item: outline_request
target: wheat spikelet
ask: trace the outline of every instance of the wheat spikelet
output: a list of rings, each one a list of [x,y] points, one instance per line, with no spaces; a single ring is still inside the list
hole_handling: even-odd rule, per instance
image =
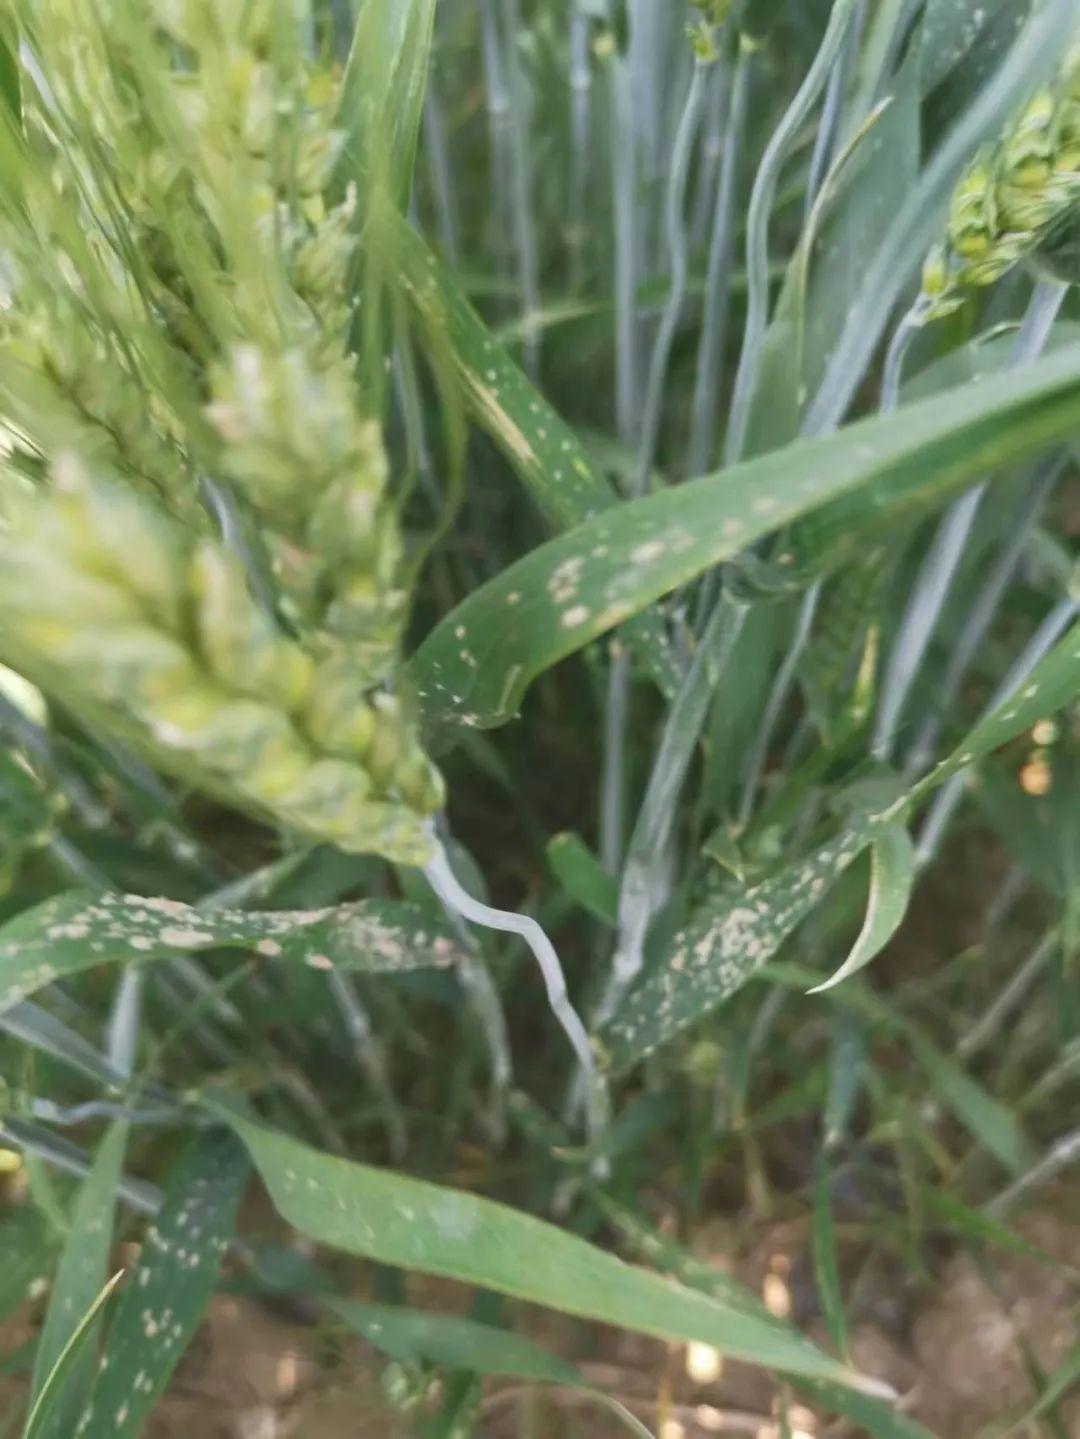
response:
[[[1080,47],[1071,51],[1053,86],[1039,90],[1016,115],[1000,139],[975,157],[954,189],[944,240],[930,254],[923,269],[923,318],[939,318],[961,307],[968,291],[993,284],[1021,261],[1045,255],[1048,264],[1055,234],[1076,217],[1080,202]]]

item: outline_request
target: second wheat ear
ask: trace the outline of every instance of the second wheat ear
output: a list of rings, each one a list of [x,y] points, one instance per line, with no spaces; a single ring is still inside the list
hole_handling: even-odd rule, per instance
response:
[[[1073,282],[1080,274],[1080,258],[1073,251],[1073,231],[1080,217],[1080,47],[1073,47],[1052,84],[1039,90],[1013,118],[997,141],[979,153],[964,172],[953,193],[944,237],[927,258],[923,273],[920,319],[927,321],[942,317],[960,308],[969,292],[995,283],[1024,260],[1053,277]]]

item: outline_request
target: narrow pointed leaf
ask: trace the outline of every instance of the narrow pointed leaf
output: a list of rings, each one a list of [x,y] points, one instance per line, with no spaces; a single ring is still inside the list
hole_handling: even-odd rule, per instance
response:
[[[457,1370],[465,1370],[482,1375],[511,1377],[574,1387],[589,1387],[580,1372],[572,1365],[512,1331],[457,1316],[429,1313],[400,1306],[373,1305],[349,1300],[334,1300],[327,1305],[352,1330],[366,1337],[376,1348],[402,1362],[422,1361]]]
[[[31,1389],[35,1401],[81,1320],[105,1285],[113,1239],[113,1216],[127,1141],[127,1125],[119,1121],[104,1134],[92,1167],[75,1200],[70,1231],[58,1267],[36,1352]],[[57,1389],[50,1407],[50,1417],[41,1421],[41,1438],[69,1439],[73,1421],[78,1418],[93,1378],[93,1352],[88,1344],[80,1359],[69,1367],[65,1384]]]
[[[616,882],[577,834],[563,833],[554,836],[548,843],[546,852],[548,863],[555,877],[566,893],[587,911],[602,922],[613,928],[617,918],[618,890]]]
[[[772,1322],[669,1282],[648,1271],[631,1266],[566,1231],[493,1201],[315,1151],[282,1133],[261,1126],[222,1108],[221,1113],[246,1143],[280,1213],[288,1222],[317,1241],[388,1264],[448,1277],[576,1315],[676,1341],[702,1340],[733,1356],[788,1372],[829,1377],[840,1383],[866,1384],[795,1333],[779,1332]]]
[[[31,1408],[23,1434],[23,1439],[42,1439],[62,1404],[67,1376],[84,1355],[89,1352],[98,1316],[123,1277],[120,1271],[109,1280],[82,1316],[56,1361]]]
[[[869,964],[893,937],[902,922],[908,906],[915,877],[915,851],[905,824],[893,824],[876,833],[871,848],[871,874],[869,900],[863,927],[849,956],[830,978],[810,991],[817,994],[826,991]]]
[[[825,1154],[819,1154],[815,1166],[813,1195],[812,1257],[820,1307],[833,1343],[840,1353],[847,1353],[847,1326],[839,1274],[836,1233],[833,1211],[830,1164]]]
[[[76,1433],[84,1436],[107,1434],[123,1439],[139,1434],[191,1339],[217,1284],[222,1254],[234,1232],[237,1207],[249,1170],[246,1152],[228,1130],[212,1130],[198,1136],[175,1167],[160,1212],[147,1229],[141,1256],[125,1287],[106,1343],[106,1359]]]

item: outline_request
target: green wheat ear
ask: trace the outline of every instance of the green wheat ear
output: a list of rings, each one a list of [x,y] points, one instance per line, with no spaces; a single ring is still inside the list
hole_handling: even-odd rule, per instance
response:
[[[19,197],[0,196],[0,236],[12,273],[0,337],[0,418],[18,438],[8,462],[0,656],[79,712],[124,737],[161,768],[312,837],[418,864],[432,851],[425,823],[443,801],[440,778],[421,750],[407,697],[400,693],[400,641],[409,599],[402,586],[402,549],[377,410],[349,351],[349,293],[364,199],[352,188],[333,205],[325,199],[341,149],[338,76],[311,58],[313,17],[305,0],[43,0],[18,6],[27,46],[37,62],[25,85]],[[226,491],[256,527],[268,564],[269,603],[256,603],[244,561],[216,539],[202,497]]]
[[[1080,49],[1073,49],[1052,86],[1039,90],[1014,117],[1001,137],[973,160],[954,189],[944,239],[931,252],[924,266],[922,288],[924,318],[932,321],[960,308],[969,291],[993,284],[1021,261],[1029,260],[1070,281],[1080,277],[1080,269],[1065,252],[1061,237],[1072,233],[1080,208]]]
[[[78,712],[130,742],[158,767],[278,823],[352,850],[380,852],[402,863],[423,863],[430,850],[423,823],[442,801],[438,778],[421,753],[393,697],[386,694],[373,712],[358,706],[351,731],[339,719],[333,747],[320,742],[335,701],[316,689],[319,665],[303,645],[280,634],[252,598],[234,557],[216,540],[195,537],[151,501],[118,483],[87,473],[77,458],[65,457],[54,468],[51,485],[13,497],[0,546],[0,653],[20,672]]]

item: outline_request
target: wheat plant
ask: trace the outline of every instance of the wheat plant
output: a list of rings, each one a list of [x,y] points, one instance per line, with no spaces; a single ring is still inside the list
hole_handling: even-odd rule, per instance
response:
[[[1060,1336],[1046,1365],[1021,1333],[1005,1412],[935,1410],[930,1377],[905,1394],[856,1342],[870,1277],[887,1261],[932,1295],[944,1253],[972,1252],[986,1273],[1026,1241],[1014,1218],[1070,1184],[1080,1066],[1080,573],[1076,559],[1080,354],[1072,287],[1080,277],[1080,29],[1070,0],[128,0],[11,0],[0,20],[0,872],[0,1151],[5,1175],[0,1314],[31,1314],[0,1432],[34,1439],[155,1433],[177,1364],[223,1285],[264,1306],[288,1297],[329,1356],[357,1334],[386,1359],[381,1434],[713,1433],[726,1403],[680,1404],[667,1367],[611,1390],[545,1336],[532,1305],[682,1347],[759,1366],[772,1396],[756,1432],[914,1438],[1068,1432],[1078,1351]],[[805,1220],[814,1292],[794,1314],[728,1272],[753,1235],[775,1218]],[[405,1273],[469,1285],[468,1317],[438,1308],[439,1288],[404,1291]],[[262,1192],[290,1238],[269,1244],[241,1201]],[[732,1236],[724,1268],[694,1252],[718,1212]],[[273,1434],[310,1432],[282,1410]]]

